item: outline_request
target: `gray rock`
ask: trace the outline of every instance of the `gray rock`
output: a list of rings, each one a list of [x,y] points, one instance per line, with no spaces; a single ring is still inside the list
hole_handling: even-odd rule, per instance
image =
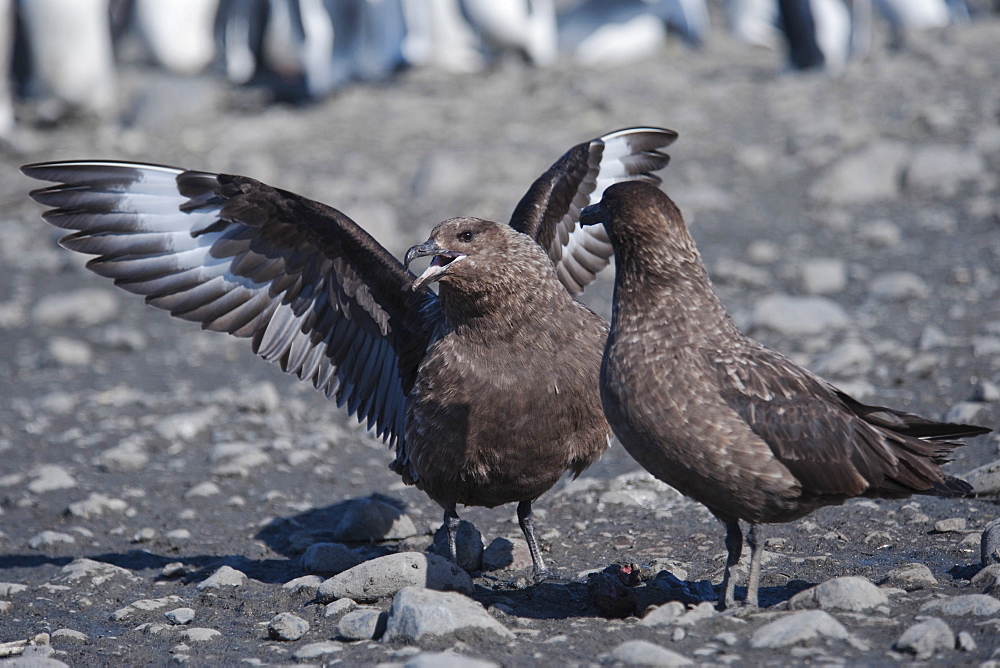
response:
[[[832,376],[840,378],[847,378],[866,375],[871,371],[875,358],[871,349],[860,341],[852,340],[847,340],[838,345],[817,360],[814,366],[817,373],[823,376]]]
[[[154,432],[168,441],[190,441],[207,429],[212,422],[216,420],[219,409],[213,406],[202,410],[180,413],[161,418],[153,427]]]
[[[89,366],[93,360],[93,351],[89,344],[81,340],[58,336],[52,338],[48,345],[48,351],[53,361],[62,366]]]
[[[1000,492],[1000,460],[997,460],[962,474],[961,477],[969,483],[973,488],[975,494],[990,494]],[[991,538],[991,550],[1000,550],[1000,534],[995,538]],[[1000,528],[994,531],[1000,532]],[[986,533],[984,530],[984,540]]]
[[[669,625],[675,623],[686,611],[684,604],[678,601],[671,601],[662,605],[653,608],[647,612],[639,623],[644,626],[654,626]]]
[[[703,601],[681,615],[674,623],[680,626],[692,626],[700,622],[705,619],[715,616],[719,614],[713,602]]]
[[[221,477],[247,477],[254,469],[266,466],[271,462],[269,455],[253,444],[239,442],[237,443],[225,443],[214,446],[210,454],[210,460],[217,463],[211,469],[212,474]]]
[[[103,515],[106,510],[112,512],[120,513],[125,511],[128,507],[128,503],[121,499],[111,498],[99,493],[95,492],[89,495],[87,499],[69,504],[68,509],[68,513],[72,516],[87,519],[94,517]]]
[[[306,572],[327,575],[334,575],[353,568],[364,561],[362,556],[341,543],[316,543],[308,547],[301,557],[301,565]]]
[[[244,573],[229,566],[224,565],[211,574],[210,576],[196,586],[199,591],[209,589],[220,589],[223,587],[236,587],[241,586],[246,583],[247,577]]]
[[[913,591],[937,585],[937,581],[928,567],[919,563],[908,563],[890,571],[880,583],[890,587],[896,587],[908,591]]]
[[[47,530],[39,533],[31,537],[28,541],[29,547],[36,549],[53,546],[59,544],[72,544],[76,542],[74,536],[64,533]]]
[[[908,151],[903,144],[884,142],[871,144],[857,153],[842,158],[826,171],[809,189],[809,195],[814,199],[833,204],[865,204],[883,200],[894,199],[898,196],[902,170],[908,157]]]
[[[220,494],[221,490],[217,484],[211,481],[204,481],[204,482],[197,484],[188,490],[184,495],[185,498],[201,498],[210,496]]]
[[[331,654],[342,651],[343,647],[338,643],[331,641],[319,641],[321,642],[309,643],[296,650],[293,654],[293,658],[300,661],[305,661],[322,657]]]
[[[69,472],[63,467],[56,465],[42,465],[33,470],[30,475],[33,479],[28,483],[27,487],[28,491],[36,494],[63,489],[71,489],[76,487],[77,483]]]
[[[304,636],[308,631],[310,627],[309,623],[304,619],[291,613],[284,612],[276,615],[269,621],[267,626],[269,639],[283,641],[293,641],[298,640]]]
[[[781,295],[772,295],[760,300],[754,308],[753,321],[755,327],[765,328],[789,336],[811,336],[846,327],[850,320],[843,308],[835,302],[824,297],[800,297]]]
[[[83,580],[94,586],[100,586],[116,578],[121,578],[132,583],[141,579],[127,569],[110,564],[85,558],[77,558],[62,568],[57,579],[62,582],[76,582]]]
[[[769,286],[772,282],[770,273],[758,267],[730,258],[719,258],[714,264],[711,274],[713,280],[722,284],[730,284],[761,288]]]
[[[27,585],[16,583],[4,582],[0,582],[0,597],[5,598],[19,594],[27,590],[28,589]]]
[[[172,624],[179,625],[185,625],[191,622],[195,616],[195,612],[192,608],[184,607],[180,607],[169,611],[163,614]]]
[[[403,664],[403,668],[499,668],[499,664],[451,652],[422,652],[409,659]]]
[[[504,639],[514,639],[514,635],[487,613],[479,603],[457,593],[435,591],[416,587],[404,587],[395,596],[390,609],[382,642],[415,642],[428,635],[441,635],[458,632],[464,629],[474,629],[491,632]]]
[[[1000,581],[1000,563],[991,563],[983,568],[972,577],[970,584],[975,587],[992,587]]]
[[[980,412],[987,406],[980,402],[963,401],[954,405],[946,411],[942,419],[946,422],[952,422],[966,424],[974,424]],[[975,487],[975,484],[970,481],[969,482]]]
[[[364,640],[379,639],[385,631],[388,614],[376,608],[360,608],[347,613],[337,622],[337,637],[348,640]]]
[[[314,595],[317,588],[325,579],[318,575],[304,575],[287,582],[282,585],[283,589],[295,592],[306,591]]]
[[[751,638],[750,644],[754,648],[778,648],[808,642],[818,638],[829,638],[846,640],[851,636],[844,626],[828,613],[821,610],[810,610],[784,616],[757,629]]]
[[[149,461],[149,455],[145,452],[141,443],[134,441],[125,441],[100,453],[94,462],[104,470],[109,472],[124,473],[136,472],[145,468]]]
[[[80,326],[89,326],[105,323],[116,317],[119,311],[119,300],[117,294],[109,290],[96,288],[49,294],[42,297],[32,310],[31,317],[36,324],[44,326],[58,326],[70,324]]]
[[[971,399],[974,401],[991,403],[1000,402],[1000,386],[986,379],[981,379],[976,382]]]
[[[987,567],[992,564],[1000,564],[1000,518],[993,520],[987,524],[982,533],[981,540],[981,565]],[[995,473],[998,479],[997,489],[1000,489],[1000,462],[994,462],[994,466],[997,466]],[[979,487],[970,480],[968,475],[964,477],[973,485],[978,493]]]
[[[1000,600],[984,594],[969,594],[938,599],[928,602],[921,606],[920,611],[952,616],[993,616],[1000,612]]]
[[[978,646],[973,637],[968,631],[962,631],[958,633],[956,641],[956,647],[963,652],[972,652],[976,650]]]
[[[880,219],[860,225],[857,231],[858,238],[865,242],[870,246],[877,248],[888,248],[896,245],[902,240],[902,233],[900,229],[896,224],[884,219]]]
[[[965,531],[967,524],[965,517],[955,517],[940,520],[935,522],[934,526],[934,530],[941,533],[958,532]]]
[[[180,635],[183,640],[194,642],[205,642],[213,640],[222,636],[221,632],[215,629],[200,627],[193,627],[184,630]]]
[[[877,275],[872,281],[870,287],[870,293],[874,298],[885,301],[904,301],[910,299],[924,299],[930,294],[930,290],[925,281],[915,273],[906,271],[898,271],[896,272],[887,272]]]
[[[466,571],[473,572],[480,571],[482,567],[484,549],[482,535],[470,521],[460,520],[456,535],[457,564]],[[435,533],[432,549],[435,554],[444,558],[449,558],[448,541],[446,528],[442,525]]]
[[[395,504],[375,496],[351,502],[332,532],[336,540],[346,542],[376,542],[384,540],[400,540],[414,536],[417,532],[411,519]]]
[[[830,294],[840,292],[847,286],[847,269],[844,261],[836,258],[814,258],[805,262],[801,269],[801,276],[804,291],[808,294],[815,295]]]
[[[280,407],[282,399],[281,395],[273,383],[267,381],[256,383],[247,390],[239,393],[236,397],[236,406],[244,410],[262,413],[272,413]]]
[[[746,259],[754,264],[767,265],[776,263],[781,259],[782,255],[781,249],[775,244],[770,241],[753,241],[746,247]]]
[[[119,621],[126,619],[136,614],[160,609],[171,605],[175,605],[183,600],[179,596],[173,595],[152,599],[139,599],[122,608],[115,611],[112,615],[112,619]]]
[[[484,549],[482,556],[482,570],[489,572],[509,568],[513,570],[525,570],[532,566],[531,556],[526,542],[521,538],[512,539],[497,537]]]
[[[360,601],[373,601],[393,595],[404,587],[423,587],[436,590],[453,590],[471,595],[474,589],[470,576],[455,564],[436,555],[412,552],[405,552],[379,558],[366,562],[326,580],[317,590],[317,599],[323,603],[345,597]]]
[[[327,604],[324,610],[324,616],[327,617],[341,615],[358,607],[356,602],[348,598],[341,598]]]
[[[612,650],[608,656],[615,661],[634,666],[681,666],[694,665],[693,661],[678,653],[656,644],[643,640],[630,640],[619,645]]]
[[[955,635],[949,626],[942,620],[936,617],[931,617],[907,628],[892,647],[898,651],[912,654],[918,660],[925,660],[929,659],[939,652],[955,649]]]
[[[976,150],[944,145],[933,145],[918,148],[907,170],[905,182],[907,189],[916,192],[951,196],[957,194],[962,184],[976,179],[987,169],[982,158]]]
[[[56,642],[61,641],[72,643],[85,643],[89,638],[86,634],[73,629],[61,628],[52,632],[51,637],[52,641]]]
[[[927,351],[935,349],[947,347],[951,345],[951,341],[945,332],[938,327],[932,324],[928,324],[923,330],[919,339],[918,346],[921,351]]]
[[[860,577],[847,576],[831,579],[795,595],[789,601],[789,609],[800,609],[819,608],[825,610],[843,610],[855,612],[863,612],[889,603],[887,596],[868,580]]]

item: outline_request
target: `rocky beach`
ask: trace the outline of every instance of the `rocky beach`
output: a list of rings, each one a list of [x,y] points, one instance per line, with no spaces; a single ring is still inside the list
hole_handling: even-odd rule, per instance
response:
[[[137,68],[126,71],[122,122],[30,128],[0,155],[0,659],[23,665],[501,665],[876,664],[995,665],[1000,659],[1000,526],[1000,455],[994,434],[971,440],[945,469],[973,483],[978,495],[961,499],[853,500],[789,524],[767,526],[760,609],[714,610],[726,554],[723,528],[707,510],[644,473],[617,443],[577,480],[565,480],[533,505],[545,559],[559,578],[536,585],[527,582],[531,562],[512,507],[458,509],[482,535],[465,526],[460,569],[430,552],[442,511],[388,469],[391,451],[313,389],[252,356],[248,344],[166,316],[85,269],[83,259],[61,248],[26,191],[42,186],[17,172],[22,163],[75,158],[123,159],[246,175],[337,207],[366,228],[398,258],[441,220],[463,214],[504,221],[531,182],[571,146],[621,127],[652,124],[679,132],[662,185],[683,211],[718,290],[741,328],[865,402],[995,428],[1000,415],[1000,19],[986,19],[940,31],[913,33],[899,51],[881,43],[838,76],[784,73],[781,54],[742,46],[717,32],[699,51],[671,42],[657,57],[598,71],[566,62],[538,70],[511,59],[469,76],[413,69],[382,85],[352,86],[311,107],[268,106],[211,78],[181,79]],[[608,318],[613,273],[607,269],[581,300]]]

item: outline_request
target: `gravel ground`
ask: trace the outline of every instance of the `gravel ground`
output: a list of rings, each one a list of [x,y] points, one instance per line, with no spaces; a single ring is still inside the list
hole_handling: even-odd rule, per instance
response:
[[[483,533],[488,570],[466,575],[431,557],[390,555],[429,547],[441,510],[388,471],[389,451],[310,389],[253,358],[245,342],[207,333],[154,311],[84,270],[80,259],[61,249],[24,192],[35,185],[15,173],[20,163],[77,156],[133,159],[245,174],[335,205],[367,227],[396,254],[424,238],[435,222],[460,213],[504,220],[529,183],[569,146],[622,126],[651,123],[679,131],[663,186],[683,209],[723,297],[741,326],[866,401],[993,426],[1000,411],[1000,93],[999,22],[913,36],[905,52],[879,51],[838,78],[777,75],[778,55],[743,49],[719,37],[699,53],[671,46],[659,58],[604,72],[579,72],[566,65],[539,72],[510,62],[475,77],[411,71],[388,86],[356,87],[309,108],[256,107],[251,96],[225,91],[209,81],[177,81],[133,70],[126,128],[79,125],[25,134],[17,152],[4,152],[0,199],[0,459],[0,644],[0,654],[79,665],[288,663],[293,661],[443,665],[434,652],[451,652],[503,665],[621,663],[890,663],[921,659],[943,664],[989,662],[1000,647],[997,566],[980,571],[980,536],[997,512],[996,439],[982,436],[960,450],[948,471],[969,477],[984,494],[965,500],[854,501],[769,530],[760,611],[715,614],[709,605],[724,562],[723,530],[707,511],[645,476],[617,444],[579,480],[556,489],[535,504],[547,561],[566,581],[523,587],[528,565],[512,507],[463,512]],[[412,571],[459,594],[387,586]],[[584,299],[607,316],[612,276],[608,271]],[[396,539],[375,542],[356,529],[375,526],[374,512]],[[326,581],[327,575],[356,561],[362,568]]]

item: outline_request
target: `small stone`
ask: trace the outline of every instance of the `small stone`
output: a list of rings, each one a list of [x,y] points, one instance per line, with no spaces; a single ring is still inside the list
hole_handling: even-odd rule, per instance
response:
[[[870,246],[877,248],[888,248],[896,245],[902,240],[902,232],[898,226],[890,221],[886,220],[877,220],[864,224],[860,225],[857,234],[858,238],[865,242]]]
[[[965,517],[955,517],[937,521],[934,525],[934,530],[940,533],[956,532],[965,531],[967,524]]]
[[[362,640],[379,639],[385,631],[388,614],[376,608],[360,608],[347,613],[337,622],[337,637],[348,640]]]
[[[85,633],[71,629],[64,628],[53,631],[51,635],[52,641],[64,641],[76,643],[79,642],[86,642],[89,638]]]
[[[324,611],[324,616],[327,617],[341,615],[354,609],[357,608],[357,603],[351,599],[347,598],[341,598],[326,604]]]
[[[914,192],[936,194],[947,197],[957,194],[962,184],[967,181],[975,180],[988,169],[982,157],[973,149],[944,145],[928,145],[920,148],[916,151],[906,173],[906,188]]]
[[[779,261],[782,257],[782,253],[780,249],[776,244],[766,241],[753,241],[746,247],[746,259],[754,264],[765,265],[773,264]]]
[[[185,625],[191,622],[195,616],[195,612],[192,608],[182,607],[164,613],[165,617],[173,624],[178,625]]]
[[[77,558],[62,568],[58,580],[65,582],[76,582],[80,580],[87,580],[92,586],[100,586],[115,578],[123,578],[127,581],[134,582],[140,579],[127,569],[102,562],[85,558]]]
[[[301,566],[306,572],[327,575],[334,575],[353,568],[364,561],[363,556],[340,543],[315,543],[307,548],[301,558]]]
[[[212,474],[221,477],[247,477],[253,469],[267,466],[271,461],[269,455],[256,446],[248,443],[224,443],[214,447],[210,453],[210,459],[217,463],[211,470]]]
[[[7,598],[22,593],[28,589],[27,585],[16,583],[0,582],[0,597]]]
[[[30,474],[33,479],[27,486],[28,491],[37,494],[56,490],[76,488],[77,484],[70,473],[62,467],[57,465],[43,465],[38,467]]]
[[[180,597],[174,595],[153,599],[139,599],[122,608],[115,611],[112,615],[112,619],[119,621],[126,619],[138,612],[146,612],[160,609],[170,605],[175,605],[181,601]]]
[[[405,552],[385,556],[365,562],[325,581],[317,590],[317,599],[323,603],[345,597],[361,601],[373,601],[393,595],[401,589],[410,586],[441,590],[456,590],[470,595],[474,589],[471,579],[467,573],[456,565],[436,555],[411,552]]]
[[[481,534],[472,523],[465,520],[460,520],[456,534],[456,542],[457,562],[460,567],[469,572],[476,572],[482,570],[482,564],[484,548]],[[432,549],[435,554],[444,558],[449,558],[448,535],[447,528],[443,524],[435,533]]]
[[[121,499],[111,498],[99,493],[95,492],[89,495],[85,500],[69,504],[68,511],[70,515],[86,519],[103,515],[105,510],[112,512],[124,512],[128,507],[128,503]]]
[[[933,600],[921,606],[920,611],[953,616],[992,616],[1000,612],[1000,600],[984,594],[969,594]]]
[[[827,203],[843,205],[857,205],[895,199],[899,194],[902,171],[909,155],[908,149],[902,143],[879,142],[868,145],[861,151],[842,157],[821,175],[809,189],[810,197]]]
[[[185,498],[201,498],[216,495],[221,493],[221,490],[217,484],[211,481],[205,481],[195,485],[187,491],[184,495]]]
[[[847,576],[832,579],[794,595],[789,601],[789,609],[797,609],[820,608],[824,610],[843,610],[855,612],[863,612],[889,603],[887,596],[868,580],[860,577]]]
[[[919,563],[908,563],[890,571],[880,584],[892,587],[897,587],[907,591],[912,591],[937,586],[937,581],[928,567]]]
[[[294,579],[287,582],[282,585],[283,589],[295,592],[305,591],[314,595],[317,588],[325,579],[318,575],[306,575]]]
[[[303,661],[319,658],[326,655],[342,651],[343,647],[338,643],[331,641],[321,641],[319,642],[311,643],[303,646],[295,651],[293,656],[296,660]]]
[[[859,341],[853,340],[847,340],[838,345],[817,360],[814,366],[817,373],[823,376],[831,376],[839,378],[848,378],[866,375],[871,371],[875,358],[871,349]]]
[[[850,321],[846,313],[840,305],[827,298],[818,296],[810,297],[800,297],[781,295],[771,295],[760,300],[755,306],[753,316],[754,326],[772,330],[780,334],[791,336],[813,336],[846,327]]]
[[[309,623],[304,619],[291,613],[284,612],[276,615],[268,622],[268,634],[271,639],[283,641],[293,641],[298,640],[304,636],[308,631],[310,627]]]
[[[402,511],[398,504],[377,496],[352,501],[332,531],[336,540],[344,542],[357,542],[366,543],[387,540],[400,540],[414,536],[417,532],[412,520]]]
[[[655,607],[648,611],[639,623],[644,626],[652,626],[669,625],[675,623],[686,611],[684,604],[677,601],[671,601],[662,605]]]
[[[215,589],[219,589],[223,587],[235,587],[242,586],[247,581],[247,577],[244,573],[229,566],[224,565],[211,574],[210,576],[196,586],[196,590]]]
[[[161,419],[154,425],[153,429],[159,436],[168,441],[190,441],[208,428],[216,418],[218,413],[218,407],[211,407],[198,411],[174,414]]]
[[[732,284],[760,288],[769,286],[771,282],[771,276],[769,272],[758,267],[730,258],[718,258],[711,273],[713,280],[721,284]]]
[[[500,664],[455,653],[450,652],[422,652],[410,658],[403,664],[403,668],[500,668]]]
[[[28,543],[29,547],[36,549],[53,546],[61,543],[66,544],[71,544],[75,543],[75,538],[68,534],[47,530],[39,533],[29,539]]]
[[[971,398],[974,401],[987,402],[991,403],[1000,402],[1000,386],[990,381],[981,378],[976,384],[973,390],[973,394]]]
[[[132,536],[131,541],[133,543],[143,543],[151,541],[156,535],[155,529],[148,527],[146,527],[141,529]]]
[[[460,632],[465,629],[475,629],[490,632],[510,641],[516,636],[500,624],[477,602],[458,593],[436,591],[417,587],[404,587],[395,596],[390,609],[382,642],[415,642],[428,635],[441,635]]]
[[[843,291],[847,285],[847,269],[843,260],[832,258],[816,258],[807,261],[801,268],[802,281],[804,290],[807,294],[816,295],[831,294]]]
[[[693,661],[678,653],[645,640],[630,640],[619,645],[612,650],[609,655],[612,659],[625,665],[642,666],[681,666],[694,665]]]
[[[193,627],[184,630],[181,634],[182,638],[188,641],[195,642],[206,642],[222,636],[220,631],[209,628]]]
[[[954,405],[946,411],[942,419],[943,421],[964,424],[974,424],[979,414],[985,407],[983,403],[979,402],[964,401]],[[969,481],[971,485],[976,486],[970,479]],[[977,493],[981,493],[979,489],[975,489]]]
[[[918,346],[921,351],[927,351],[940,348],[945,348],[951,345],[951,341],[945,332],[938,327],[932,324],[928,324],[923,330],[919,339]]]
[[[929,659],[939,652],[952,650],[955,646],[955,636],[949,626],[942,620],[935,616],[908,627],[893,645],[894,649],[914,655],[917,660],[925,660]]]
[[[924,299],[931,293],[924,279],[912,272],[900,271],[898,272],[888,272],[880,274],[873,279],[870,286],[870,293],[874,298],[886,301],[904,301],[910,299]]]
[[[974,494],[990,494],[1000,492],[1000,460],[996,460],[961,475],[973,488]],[[995,536],[991,536],[991,549],[998,552],[998,560],[1000,560],[1000,528],[994,530]],[[990,529],[988,525],[983,534],[983,539],[985,540]]]
[[[984,567],[971,578],[970,585],[977,587],[992,587],[1000,583],[1000,563],[993,563]]]
[[[981,565],[986,567],[992,564],[1000,563],[1000,518],[993,520],[986,525],[981,537]],[[973,485],[974,488],[978,489],[977,485]]]
[[[776,648],[803,643],[823,637],[846,640],[851,636],[844,626],[824,610],[810,610],[784,616],[757,629],[751,638],[750,644],[754,648]]]
[[[956,645],[959,650],[966,652],[972,652],[976,650],[978,646],[973,637],[968,631],[960,631],[957,637]]]
[[[126,473],[139,471],[145,468],[149,461],[149,456],[143,449],[141,444],[134,442],[123,442],[116,446],[103,451],[96,459],[96,463],[104,470],[109,472]]]
[[[48,351],[54,361],[62,366],[87,366],[93,363],[93,352],[89,344],[80,340],[56,336],[49,342]]]
[[[43,296],[32,310],[32,319],[36,324],[46,326],[58,326],[70,324],[81,326],[90,326],[105,323],[116,317],[119,311],[119,301],[116,293],[105,289],[82,289]]]
[[[281,406],[282,400],[280,393],[272,382],[266,381],[255,384],[247,390],[238,394],[236,400],[236,405],[241,409],[262,413],[273,413]]]

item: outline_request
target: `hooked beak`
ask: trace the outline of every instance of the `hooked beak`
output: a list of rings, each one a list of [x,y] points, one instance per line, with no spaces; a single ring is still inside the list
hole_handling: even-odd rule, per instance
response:
[[[592,225],[603,223],[603,216],[600,202],[586,206],[581,210],[580,219],[581,226]]]
[[[407,268],[413,260],[420,257],[433,256],[431,263],[425,271],[413,281],[411,288],[414,292],[428,283],[436,281],[451,263],[465,257],[463,254],[441,248],[434,239],[430,239],[423,243],[412,247],[405,253],[404,264]]]

